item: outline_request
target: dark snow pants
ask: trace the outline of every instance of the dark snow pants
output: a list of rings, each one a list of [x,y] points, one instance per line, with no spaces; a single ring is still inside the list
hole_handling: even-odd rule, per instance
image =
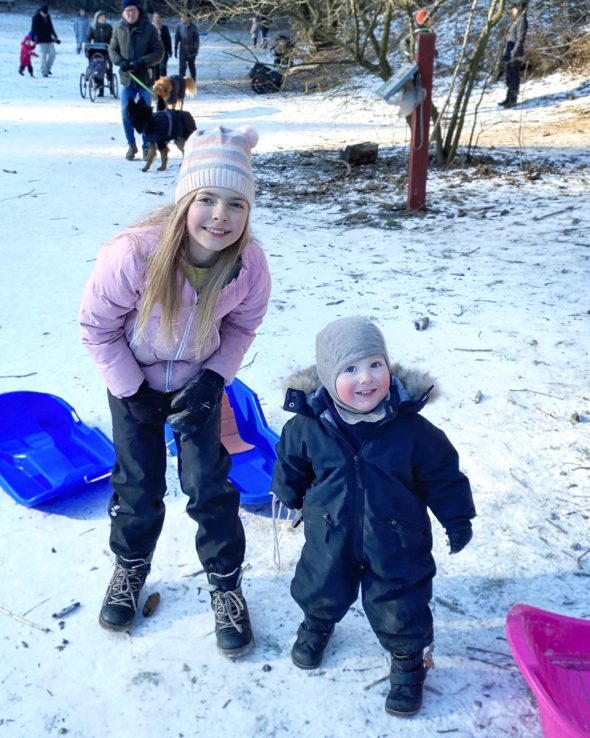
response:
[[[340,621],[357,599],[360,587],[363,608],[370,624],[381,644],[388,652],[400,655],[414,654],[431,644],[433,639],[433,621],[429,603],[432,597],[432,578],[435,572],[434,561],[426,562],[425,576],[411,586],[400,586],[399,580],[383,577],[377,567],[361,566],[344,552],[352,550],[352,546],[331,550],[325,547],[322,556],[313,555],[314,542],[307,539],[291,585],[291,594],[306,616],[312,620],[333,623]]]
[[[110,546],[113,552],[127,559],[145,558],[154,550],[163,525],[165,514],[164,498],[166,491],[166,450],[163,423],[156,425],[140,423],[132,416],[126,403],[109,393],[108,397],[112,418],[116,458],[111,477],[111,483],[114,491],[108,507],[111,520]],[[199,428],[191,438],[184,442],[175,436],[178,452],[178,472],[182,491],[190,498],[185,510],[198,525],[195,541],[197,553],[205,571],[223,574],[231,572],[242,565],[245,551],[245,534],[238,514],[239,494],[227,478],[231,463],[229,455],[220,440],[221,412],[220,406]],[[173,393],[167,396],[167,403],[171,402]]]
[[[184,77],[186,74],[187,65],[188,67],[190,76],[196,81],[196,66],[195,61],[197,56],[192,54],[187,55],[181,46],[179,51],[178,58],[178,72],[179,76]]]
[[[521,60],[519,59],[510,60],[514,46],[514,42],[507,42],[504,58],[506,62],[506,75],[507,99],[511,101],[516,101],[518,96],[520,85],[520,68]]]

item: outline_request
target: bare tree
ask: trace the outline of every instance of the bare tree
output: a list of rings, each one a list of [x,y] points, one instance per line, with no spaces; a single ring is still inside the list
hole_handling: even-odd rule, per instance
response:
[[[287,19],[300,45],[305,51],[304,62],[358,66],[385,81],[393,75],[392,58],[400,45],[412,55],[414,37],[413,14],[420,5],[420,0],[284,0],[280,3],[269,0],[209,0],[207,13],[211,19],[250,16],[264,14]],[[455,159],[465,122],[466,114],[472,93],[485,59],[485,54],[492,32],[504,13],[505,0],[470,0],[470,8],[466,18],[462,41],[446,97],[440,112],[433,106],[434,127],[432,137],[435,143],[437,161],[446,166]],[[447,5],[453,5],[453,0],[435,0],[429,4],[430,17],[435,18],[438,13],[443,13]],[[176,13],[186,12],[188,0],[166,0]],[[327,48],[333,50],[329,56],[324,53]],[[486,15],[483,25],[480,18]]]

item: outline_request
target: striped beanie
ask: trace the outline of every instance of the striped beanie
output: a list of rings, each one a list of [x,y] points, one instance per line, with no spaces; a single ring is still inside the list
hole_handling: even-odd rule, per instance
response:
[[[255,193],[255,187],[251,161],[251,149],[255,147],[258,140],[258,133],[248,125],[234,130],[222,127],[209,130],[195,131],[186,141],[175,194],[176,203],[187,194],[207,186],[224,188],[236,191],[252,205]]]

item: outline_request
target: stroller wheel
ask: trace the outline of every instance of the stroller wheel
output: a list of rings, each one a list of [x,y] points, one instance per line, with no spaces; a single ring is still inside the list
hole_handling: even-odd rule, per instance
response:
[[[274,86],[267,77],[258,75],[253,77],[251,84],[253,91],[258,94],[264,94],[272,91]]]
[[[80,76],[79,84],[80,94],[82,98],[86,98],[87,90],[86,76],[83,72]]]
[[[118,81],[116,74],[112,74],[110,79],[109,86],[110,91],[113,98],[118,99],[119,94]]]
[[[89,81],[88,86],[89,98],[93,103],[96,99],[98,90],[98,86],[94,77],[91,77]]]

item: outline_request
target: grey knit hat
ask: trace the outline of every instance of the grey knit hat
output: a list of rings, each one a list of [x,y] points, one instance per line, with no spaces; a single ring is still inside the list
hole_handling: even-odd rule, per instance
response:
[[[384,337],[378,327],[368,318],[360,316],[352,316],[339,319],[329,324],[319,332],[316,338],[316,367],[321,384],[325,387],[334,402],[341,407],[355,411],[340,400],[336,391],[336,379],[343,369],[361,359],[374,355],[383,355],[389,368],[390,364]]]

